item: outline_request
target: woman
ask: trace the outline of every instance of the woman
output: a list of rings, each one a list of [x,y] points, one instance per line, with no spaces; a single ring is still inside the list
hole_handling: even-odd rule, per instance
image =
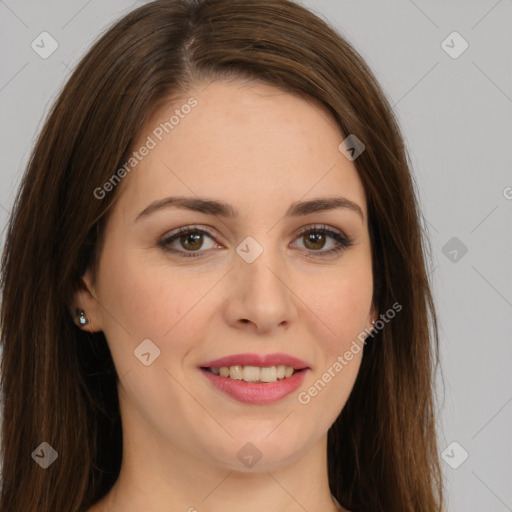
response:
[[[3,483],[0,510],[117,512],[178,510],[311,511],[440,511],[442,488],[436,444],[432,383],[437,354],[437,325],[426,272],[420,218],[403,142],[389,104],[359,54],[324,22],[299,5],[287,0],[157,0],[135,10],[116,23],[89,51],[70,78],[52,110],[35,147],[10,220],[2,264]]]

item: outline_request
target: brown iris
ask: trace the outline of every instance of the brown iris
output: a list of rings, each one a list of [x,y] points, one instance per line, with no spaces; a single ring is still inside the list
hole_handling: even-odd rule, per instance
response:
[[[197,250],[201,248],[203,244],[203,239],[202,241],[203,234],[198,232],[192,233],[193,232],[180,236],[180,242],[184,248],[191,250]]]
[[[304,235],[304,239],[307,241],[305,244],[308,249],[316,250],[319,249],[323,248],[325,244],[325,234],[321,233],[311,233]],[[308,247],[308,243],[311,241],[313,243],[313,247]]]

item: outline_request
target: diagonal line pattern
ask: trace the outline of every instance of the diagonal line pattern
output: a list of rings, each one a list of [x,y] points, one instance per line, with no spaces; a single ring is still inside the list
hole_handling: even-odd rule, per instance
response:
[[[183,385],[165,368],[164,369],[169,375],[187,394],[206,412],[232,439],[234,439],[234,438],[230,432],[211,414]]]
[[[29,62],[26,63],[8,80],[8,82],[3,85],[0,89],[0,92],[8,86],[24,69],[28,66]]]
[[[432,19],[432,18],[427,15],[413,0],[409,0],[409,2],[415,6],[436,28],[440,29],[439,28],[439,27]]]
[[[433,276],[435,272],[438,267],[438,265],[437,265],[432,268],[428,270],[427,274],[429,279]]]
[[[198,300],[173,326],[164,334],[165,338],[188,314],[193,309],[213,290],[213,288],[233,270],[233,268],[231,268]]]
[[[128,375],[129,374],[131,373],[132,369],[130,369],[121,377],[119,377],[120,382],[121,381],[125,379]]]
[[[474,66],[494,85],[512,104],[512,98],[505,93],[502,88],[498,86],[498,84],[489,77],[474,61],[471,61]]]
[[[198,302],[187,311],[174,326],[165,333],[164,337],[168,335],[171,330],[175,328],[178,323],[182,321],[189,312],[196,307],[199,302],[208,294],[212,291],[211,290],[234,268],[231,268],[207,293],[200,298]],[[163,165],[187,188],[197,197],[197,195],[164,161]],[[301,199],[305,197],[324,177],[336,167],[333,165],[301,198]],[[283,282],[287,287],[304,305],[310,309],[277,275],[267,266],[271,272]],[[314,311],[310,310],[331,332],[334,336],[335,334],[332,330],[322,319],[318,317]],[[283,217],[281,217],[267,233],[271,231],[279,222]],[[221,217],[216,216],[224,225],[225,223],[219,218]]]
[[[470,232],[470,234],[474,232],[492,213],[497,209],[499,205],[497,205],[478,223]]]
[[[280,280],[293,295],[302,302],[303,305],[307,307],[316,318],[336,337],[336,333],[310,308],[309,307],[289,286],[274,272],[266,265],[267,268],[273,273],[276,278]]]
[[[478,475],[473,471],[472,470],[473,475],[493,494],[507,509],[508,510],[512,512],[512,508],[511,508],[494,492]]]
[[[222,481],[209,492],[201,501],[203,502],[225,481],[233,472],[234,471],[230,471],[226,477],[222,479]]]
[[[267,471],[267,474],[284,490],[297,504],[299,506],[306,512],[308,512],[306,508],[286,489],[271,473]]]
[[[212,79],[200,92],[202,93],[213,83],[214,83],[215,80]]]
[[[61,60],[62,64],[71,72],[72,72],[72,69],[68,66],[70,65],[66,64],[63,60]]]
[[[494,286],[472,265],[473,270],[493,289],[512,309],[512,304],[504,295],[499,292],[495,286]]]
[[[334,169],[336,165],[334,164],[315,184],[311,186],[309,190],[301,196],[300,200],[301,200],[314,188],[315,188],[318,183],[324,179],[327,174],[328,174]],[[267,232],[267,234],[281,221],[284,216],[281,216],[278,220]]]
[[[192,194],[198,198],[199,198],[198,194],[194,191],[192,190],[190,186],[185,183],[166,163],[162,161],[162,164],[180,181]],[[228,227],[221,217],[217,215],[214,217],[226,227]],[[209,84],[202,90],[204,91],[210,84]]]
[[[98,298],[94,297],[91,293],[91,295],[98,306],[104,311],[126,332],[130,337],[132,336],[130,332],[119,322],[115,316],[108,311],[97,299]]]
[[[393,106],[394,107],[406,97],[439,63],[438,62],[396,102]],[[508,510],[512,510],[474,471],[472,471],[475,476]],[[165,369],[166,371],[225,431],[232,437],[230,433],[194,398],[186,388],[181,385],[169,371]],[[512,305],[480,272],[474,267],[472,267],[487,283],[492,288],[512,307]],[[474,438],[512,401],[512,397],[473,437]],[[269,475],[303,510],[306,510],[275,478],[272,474],[268,473]],[[512,101],[510,97],[487,75],[473,61],[473,63],[481,72],[485,76],[506,96],[509,101]],[[440,28],[413,0],[409,0],[435,27]],[[182,319],[232,270],[230,269],[198,302],[183,315]],[[64,29],[75,18],[83,11],[92,0],[90,0],[61,28]],[[234,471],[230,471],[228,474],[202,501],[204,501],[220,486],[225,482]],[[29,27],[12,10],[3,0],[0,1],[28,30]],[[502,0],[498,0],[476,24],[470,28],[474,29]],[[5,85],[0,88],[0,92],[28,65],[28,61]],[[470,232],[474,231],[497,209],[497,206]],[[99,306],[104,310],[129,334],[127,330],[95,299]],[[266,437],[276,430],[294,411],[291,411]],[[297,297],[295,293],[273,272],[290,291]],[[335,167],[333,166],[317,183],[331,171]],[[177,324],[176,324],[165,334],[167,335]],[[6,209],[0,204],[0,207],[8,213]],[[323,321],[322,323],[333,332]],[[130,369],[123,378],[131,371]],[[65,67],[69,68],[64,62]],[[320,321],[322,320],[315,314]],[[432,228],[437,232],[436,228]]]
[[[265,438],[269,437],[282,423],[294,412],[293,410],[285,416],[276,426],[276,427],[269,432],[265,437]]]
[[[427,75],[429,75],[439,64],[439,60],[408,90],[404,93],[400,99],[395,102],[392,106],[392,108],[396,107],[401,101],[425,79]]]
[[[10,7],[6,4],[4,0],[0,0],[0,3],[4,5],[28,30],[29,28],[29,27]]]
[[[92,0],[88,0],[74,15],[61,27],[61,30],[65,28],[71,21],[79,15]]]
[[[189,312],[196,307],[203,298],[211,292],[211,290],[234,268],[232,268],[216,283],[215,283],[209,291],[199,299],[197,303],[193,306],[165,333],[164,337],[168,335],[170,331],[174,329],[178,323],[182,321]],[[314,314],[333,335],[336,335],[332,329],[313,311],[299,298],[277,275],[267,266],[269,269],[297,298]],[[163,161],[163,165],[188,189],[197,197],[197,194]],[[324,177],[336,167],[334,165],[301,197],[301,199],[305,197]],[[281,217],[267,233],[271,231],[280,221],[284,217]],[[221,217],[216,216],[224,225],[225,223],[219,218]]]
[[[494,10],[497,5],[501,3],[501,0],[499,0],[480,18],[471,28],[472,31],[479,23],[485,19],[490,12]]]
[[[438,234],[439,234],[439,232],[435,227],[430,221],[426,220],[427,223],[430,227],[432,229]]]
[[[471,439],[473,440],[476,436],[480,434],[491,422],[491,421],[495,419],[510,402],[512,402],[512,398],[510,398],[498,411],[498,412],[491,417],[475,434]]]

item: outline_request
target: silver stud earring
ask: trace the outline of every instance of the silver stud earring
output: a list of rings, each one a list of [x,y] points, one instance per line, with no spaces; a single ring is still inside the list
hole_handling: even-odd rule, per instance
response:
[[[76,313],[78,320],[78,322],[80,326],[85,326],[89,324],[90,323],[86,316],[85,315],[85,311],[83,310],[78,310],[77,308]]]

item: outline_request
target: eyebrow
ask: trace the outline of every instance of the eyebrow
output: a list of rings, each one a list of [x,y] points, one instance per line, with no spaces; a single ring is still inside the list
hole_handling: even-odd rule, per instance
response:
[[[239,214],[239,210],[224,202],[196,197],[176,196],[172,196],[159,200],[155,201],[138,214],[134,222],[136,222],[148,216],[157,211],[169,208],[179,208],[201,213],[229,218],[236,218]],[[297,217],[340,208],[345,208],[355,212],[364,220],[364,215],[361,207],[354,202],[346,198],[339,196],[332,196],[303,201],[295,202],[291,204],[284,216],[291,217]]]

